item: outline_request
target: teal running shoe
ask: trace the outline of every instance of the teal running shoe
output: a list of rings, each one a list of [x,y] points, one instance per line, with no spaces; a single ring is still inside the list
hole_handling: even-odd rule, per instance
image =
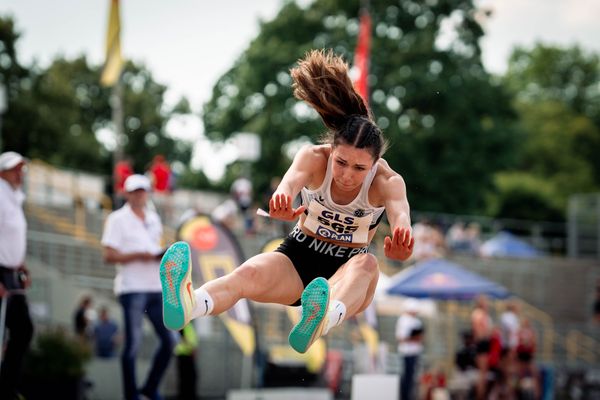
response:
[[[195,306],[195,297],[192,282],[192,273],[191,253],[189,245],[185,242],[180,241],[173,244],[166,251],[161,261],[160,268],[160,276],[162,288],[163,312],[163,317],[164,325],[169,329],[178,331],[182,329],[191,319],[192,312]]]
[[[330,290],[328,281],[322,277],[318,277],[309,283],[304,290],[301,297],[302,311],[302,316],[300,321],[294,326],[289,335],[288,340],[292,348],[300,353],[305,353],[312,344],[320,337],[327,322],[327,312],[329,304]]]

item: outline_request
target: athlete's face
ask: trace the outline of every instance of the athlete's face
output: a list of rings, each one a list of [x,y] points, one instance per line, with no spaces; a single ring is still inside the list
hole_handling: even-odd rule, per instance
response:
[[[373,157],[367,149],[359,149],[351,145],[341,144],[332,148],[333,166],[333,180],[337,189],[347,192],[351,192],[360,187],[374,163]]]

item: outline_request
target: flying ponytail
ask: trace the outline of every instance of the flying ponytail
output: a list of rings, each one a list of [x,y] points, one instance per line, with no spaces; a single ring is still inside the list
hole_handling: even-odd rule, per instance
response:
[[[293,81],[293,93],[296,98],[307,103],[317,111],[329,132],[326,142],[336,145],[341,143],[350,144],[358,148],[368,148],[375,159],[379,158],[385,150],[386,144],[379,129],[373,121],[371,113],[365,102],[355,89],[348,75],[348,66],[341,57],[337,56],[330,50],[312,50],[306,54],[305,58],[298,61],[298,65],[290,70]]]

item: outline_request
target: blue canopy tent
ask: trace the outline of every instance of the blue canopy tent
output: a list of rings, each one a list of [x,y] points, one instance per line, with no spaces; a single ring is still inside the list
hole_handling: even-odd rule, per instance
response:
[[[482,244],[480,251],[482,255],[492,257],[504,257],[527,258],[536,258],[544,255],[543,253],[525,241],[510,233],[505,231],[502,231]]]
[[[470,300],[481,294],[485,294],[491,298],[502,299],[509,297],[510,293],[507,289],[500,285],[445,259],[431,259],[416,264],[398,275],[396,279],[393,278],[386,290],[386,294],[420,298],[427,298],[441,300]]]

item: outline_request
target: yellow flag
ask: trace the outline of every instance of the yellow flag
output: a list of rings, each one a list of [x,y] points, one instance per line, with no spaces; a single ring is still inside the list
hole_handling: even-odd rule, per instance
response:
[[[123,60],[121,52],[120,35],[120,25],[119,0],[111,0],[110,8],[109,21],[106,39],[106,58],[101,77],[101,84],[104,86],[113,86],[118,80],[120,76],[123,64]]]

